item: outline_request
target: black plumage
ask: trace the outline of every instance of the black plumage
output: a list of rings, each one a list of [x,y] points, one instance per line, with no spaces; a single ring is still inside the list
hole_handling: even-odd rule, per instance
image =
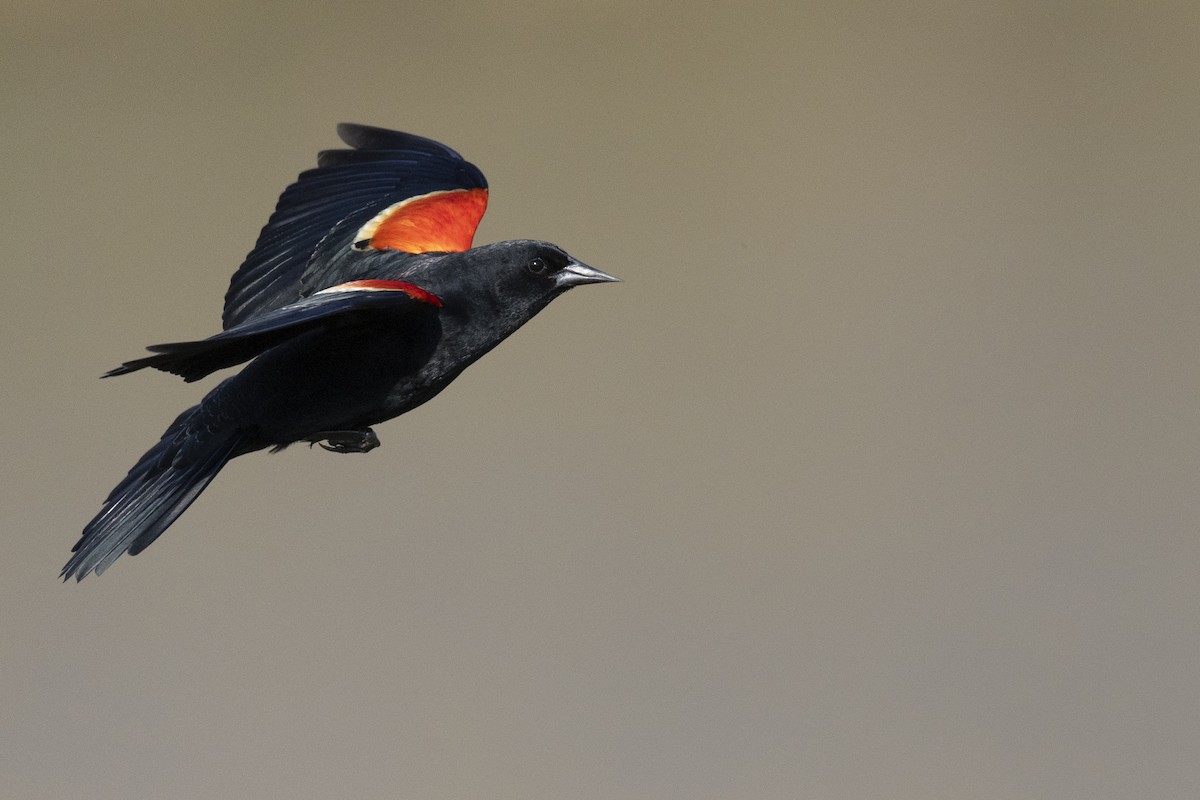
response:
[[[88,524],[61,574],[64,579],[102,572],[123,553],[138,554],[174,522],[232,457],[307,440],[337,452],[366,452],[380,443],[371,427],[410,410],[432,398],[466,368],[572,286],[617,280],[576,260],[555,245],[527,239],[468,247],[486,199],[486,182],[481,172],[446,146],[417,136],[363,126],[341,125],[338,134],[354,149],[323,151],[317,168],[305,172],[284,193],[254,248],[232,278],[226,297],[223,332],[203,340],[150,347],[152,355],[131,361],[107,373],[115,376],[151,366],[195,381],[216,370],[250,361],[238,374],[226,379],[178,418],[109,495],[101,512]],[[454,249],[428,250],[455,241]]]

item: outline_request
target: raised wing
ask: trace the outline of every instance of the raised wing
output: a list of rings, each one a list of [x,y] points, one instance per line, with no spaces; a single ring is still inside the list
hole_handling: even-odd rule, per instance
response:
[[[352,274],[337,274],[340,267],[304,280],[306,273],[321,272],[322,264],[312,263],[314,255],[331,232],[352,233],[345,247],[362,254],[382,250],[397,250],[411,253],[468,250],[487,203],[487,182],[480,171],[449,147],[424,137],[367,126],[342,124],[337,127],[340,138],[353,149],[330,150],[319,153],[318,167],[302,173],[281,195],[276,208],[251,251],[232,278],[225,300],[223,322],[226,329],[297,300],[302,292],[348,280]]]
[[[104,377],[126,374],[149,367],[179,375],[189,382],[202,378],[214,371],[250,360],[270,348],[313,330],[348,323],[356,313],[379,311],[416,314],[434,311],[442,306],[440,298],[410,283],[391,280],[359,280],[328,288],[288,305],[265,312],[204,340],[156,345],[146,348],[156,354],[128,362],[106,373]]]

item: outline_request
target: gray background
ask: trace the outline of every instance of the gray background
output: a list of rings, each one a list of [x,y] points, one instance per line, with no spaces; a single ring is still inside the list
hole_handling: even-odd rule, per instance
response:
[[[1200,13],[1194,3],[800,4],[626,2],[385,4],[77,3],[22,0],[6,9],[0,45],[3,152],[3,558],[0,562],[0,767],[7,798],[1193,798],[1200,795],[1200,418],[1197,371],[1200,234]],[[228,279],[287,183],[335,139],[341,119],[407,129],[444,140],[481,166],[494,187],[477,242],[544,237],[627,282],[568,294],[426,407],[378,429],[385,446],[365,457],[298,448],[239,459],[150,551],[76,587],[54,579],[81,527],[136,458],[205,390],[156,373],[100,382],[95,376],[154,342],[214,333]]]

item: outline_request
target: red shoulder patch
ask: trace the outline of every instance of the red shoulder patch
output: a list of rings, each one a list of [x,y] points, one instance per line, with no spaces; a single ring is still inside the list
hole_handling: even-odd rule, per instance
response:
[[[476,188],[438,191],[405,199],[383,210],[361,228],[355,237],[353,247],[357,249],[396,250],[413,253],[465,251],[471,247],[475,231],[486,209],[488,194],[486,189]]]
[[[436,295],[408,282],[392,280],[359,280],[336,285],[319,291],[313,294],[320,294],[361,291],[400,291],[415,300],[429,304],[439,308],[443,306],[442,300]]]

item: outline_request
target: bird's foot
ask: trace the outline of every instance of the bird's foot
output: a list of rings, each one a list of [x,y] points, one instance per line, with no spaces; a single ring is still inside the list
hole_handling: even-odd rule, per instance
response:
[[[307,438],[310,444],[318,444],[327,451],[339,453],[367,453],[380,445],[380,440],[370,427],[356,430],[326,431],[318,432]]]

